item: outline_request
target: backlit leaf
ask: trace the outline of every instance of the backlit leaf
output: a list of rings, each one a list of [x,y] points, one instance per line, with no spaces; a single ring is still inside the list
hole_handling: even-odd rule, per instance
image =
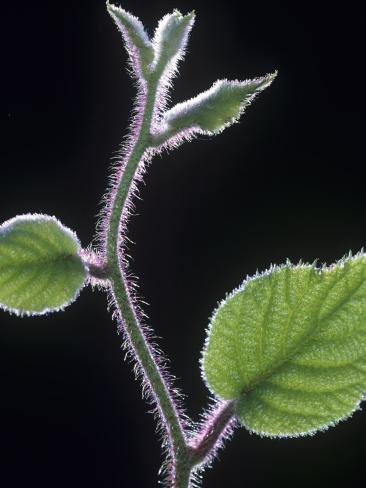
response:
[[[313,432],[327,427],[350,415],[359,405],[366,390],[366,255],[360,254],[346,258],[330,267],[318,269],[314,266],[305,265],[274,267],[262,275],[249,279],[220,304],[212,319],[202,359],[203,374],[211,390],[221,398],[236,400],[237,417],[250,430],[267,436],[295,436]]]
[[[152,41],[155,53],[153,69],[161,75],[167,67],[171,73],[164,75],[169,77],[173,75],[178,61],[183,57],[188,39],[189,34],[194,22],[194,11],[186,15],[182,15],[177,9],[173,13],[165,15],[160,21]]]
[[[273,73],[263,77],[241,82],[237,81],[220,80],[216,81],[210,89],[187,101],[178,104],[164,114],[161,123],[164,132],[178,132],[185,129],[192,129],[196,132],[212,135],[220,132],[233,123],[238,120],[240,116],[255,97],[259,93],[271,84],[277,73]]]
[[[71,303],[76,297],[85,280],[86,273],[84,265],[78,254],[80,247],[79,241],[74,233],[60,223],[56,218],[44,215],[31,214],[16,217],[0,225],[0,307],[18,314],[41,314],[61,309]]]
[[[108,11],[115,22],[125,41],[126,48],[130,57],[133,70],[138,77],[148,77],[150,72],[149,68],[154,58],[154,52],[152,44],[141,21],[136,17],[123,9],[114,5],[107,3]]]

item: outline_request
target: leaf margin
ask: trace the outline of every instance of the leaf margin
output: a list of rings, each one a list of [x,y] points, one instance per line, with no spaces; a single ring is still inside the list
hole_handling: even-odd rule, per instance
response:
[[[81,243],[76,233],[71,229],[63,224],[55,216],[41,213],[27,213],[23,214],[20,214],[5,221],[0,224],[0,238],[12,230],[17,223],[22,222],[28,222],[40,220],[47,222],[53,222],[58,228],[60,230],[74,242],[77,250],[75,257],[78,256],[82,265],[84,273],[84,277],[82,282],[70,299],[62,305],[55,307],[46,307],[41,311],[29,311],[12,307],[0,302],[0,309],[10,314],[13,314],[20,317],[27,317],[47,315],[50,313],[62,311],[67,307],[77,300],[82,290],[88,284],[88,270],[86,265],[81,256],[82,250]]]
[[[363,248],[353,255],[351,251],[340,259],[328,266],[324,264],[317,266],[318,260],[316,260],[312,263],[305,263],[301,260],[295,265],[288,258],[285,263],[279,264],[271,264],[269,268],[261,272],[257,272],[252,276],[247,275],[240,285],[235,288],[230,292],[226,293],[225,298],[219,301],[210,318],[208,327],[206,329],[206,335],[199,362],[201,371],[201,376],[208,390],[217,398],[222,401],[230,401],[234,403],[237,421],[252,434],[256,434],[261,437],[272,438],[296,438],[308,436],[312,436],[319,432],[323,432],[334,426],[350,418],[357,411],[362,410],[361,406],[362,402],[366,400],[366,388],[364,393],[359,394],[358,400],[354,402],[353,407],[346,413],[314,428],[311,428],[301,432],[289,433],[274,433],[258,430],[250,426],[240,418],[239,410],[241,402],[243,402],[245,397],[251,390],[245,393],[241,393],[239,397],[233,398],[222,396],[214,391],[210,385],[207,378],[204,367],[205,356],[214,320],[221,308],[231,298],[244,290],[248,283],[262,278],[269,275],[275,271],[290,267],[294,268],[298,267],[312,269],[319,275],[324,272],[331,271],[335,268],[344,268],[348,263],[360,258],[364,259],[366,265],[366,254]],[[258,382],[259,385],[265,378],[262,377]],[[253,388],[256,388],[256,383]],[[288,358],[285,363],[289,361]]]

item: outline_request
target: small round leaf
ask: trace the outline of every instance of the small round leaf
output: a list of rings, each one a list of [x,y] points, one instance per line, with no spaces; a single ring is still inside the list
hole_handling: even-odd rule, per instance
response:
[[[359,254],[354,257],[345,258],[331,267],[318,269],[311,265],[306,265],[274,267],[266,273],[248,280],[220,304],[212,319],[202,359],[204,377],[212,391],[221,398],[235,400],[237,417],[250,431],[269,436],[297,436],[324,429],[347,417],[358,408],[366,390],[366,255]]]
[[[42,314],[61,309],[74,301],[84,283],[86,272],[83,262],[79,256],[80,244],[75,234],[59,222],[56,218],[44,215],[35,214],[21,215],[0,225],[0,307],[18,314]]]

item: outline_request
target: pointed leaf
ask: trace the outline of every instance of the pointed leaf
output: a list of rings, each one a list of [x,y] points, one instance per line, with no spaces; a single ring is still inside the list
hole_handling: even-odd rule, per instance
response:
[[[150,66],[154,57],[154,51],[150,40],[141,21],[136,17],[121,8],[108,3],[107,4],[108,11],[115,22],[118,28],[121,32],[125,41],[127,50],[129,54],[134,72],[139,77],[147,78],[150,73]]]
[[[167,14],[161,19],[154,35],[153,44],[155,53],[154,64],[154,69],[160,74],[162,74],[167,66],[172,73],[175,70],[177,61],[184,55],[185,49],[188,39],[189,33],[193,25],[195,16],[194,11],[184,16],[176,9],[172,14]]]
[[[360,254],[354,257],[349,257],[328,268],[317,269],[309,265],[275,267],[264,274],[248,280],[220,304],[212,319],[202,361],[204,376],[211,390],[221,398],[237,400],[237,417],[250,430],[267,436],[297,436],[323,429],[350,415],[359,405],[366,390],[366,255]]]
[[[178,104],[164,114],[161,124],[162,128],[162,133],[178,133],[186,129],[194,129],[195,132],[211,135],[219,133],[239,119],[240,115],[244,112],[245,108],[252,102],[256,95],[270,85],[276,76],[276,72],[263,77],[242,82],[236,81],[220,80],[216,81],[210,89],[187,101]]]
[[[75,299],[83,285],[86,275],[85,268],[78,254],[80,247],[79,241],[74,233],[60,223],[56,218],[44,215],[33,215],[27,214],[7,221],[0,226],[0,307],[18,314],[42,314],[60,309],[68,305]]]

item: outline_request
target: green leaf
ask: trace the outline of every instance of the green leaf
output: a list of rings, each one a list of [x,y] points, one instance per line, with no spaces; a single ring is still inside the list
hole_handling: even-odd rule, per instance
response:
[[[154,49],[142,23],[138,18],[121,8],[113,5],[107,2],[107,9],[124,38],[127,50],[130,57],[133,69],[138,77],[148,78],[150,71],[150,66],[154,58]]]
[[[241,82],[237,81],[220,80],[216,81],[210,89],[187,101],[178,104],[164,114],[162,121],[162,125],[166,132],[178,132],[185,129],[189,129],[193,128],[197,132],[211,135],[219,133],[239,119],[240,115],[244,112],[245,108],[252,102],[256,95],[270,85],[276,76],[277,72],[267,75],[263,77]]]
[[[44,215],[33,214],[19,216],[0,225],[0,307],[18,314],[42,314],[61,309],[68,305],[75,300],[84,282],[86,275],[84,264],[78,254],[80,250],[80,244],[75,234],[59,222],[56,218]]]
[[[177,9],[173,13],[165,15],[160,21],[152,42],[155,52],[154,65],[153,69],[161,75],[167,66],[171,72],[171,73],[165,76],[171,77],[176,68],[176,62],[183,57],[189,33],[193,25],[195,17],[194,11],[186,15],[182,15]]]
[[[265,436],[294,436],[307,434],[334,424],[350,415],[359,405],[366,390],[366,254],[359,254],[354,257],[345,258],[331,267],[318,269],[311,265],[285,265],[281,267],[274,267],[262,275],[249,279],[220,304],[212,319],[202,359],[203,374],[211,390],[221,398],[235,400],[238,419],[250,430]]]

